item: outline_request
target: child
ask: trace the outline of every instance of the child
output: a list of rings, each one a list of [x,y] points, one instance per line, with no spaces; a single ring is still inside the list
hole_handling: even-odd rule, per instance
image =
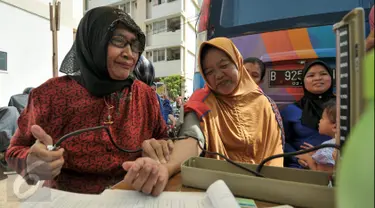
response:
[[[311,153],[298,156],[296,156],[300,159],[299,162],[306,167],[312,170],[333,172],[335,164],[335,152],[334,148],[323,148]],[[336,142],[335,136],[336,130],[336,103],[334,98],[326,103],[322,116],[319,123],[319,133],[323,135],[327,135],[333,138],[333,139],[327,141],[321,144],[335,144]],[[300,147],[304,149],[309,149],[313,147],[311,144],[305,143]]]

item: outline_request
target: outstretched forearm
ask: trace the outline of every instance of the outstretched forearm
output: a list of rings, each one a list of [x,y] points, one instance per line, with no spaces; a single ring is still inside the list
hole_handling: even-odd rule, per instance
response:
[[[201,154],[201,150],[198,145],[198,144],[204,147],[205,142],[205,138],[200,128],[200,123],[195,113],[187,113],[184,118],[184,122],[179,132],[179,137],[185,137],[186,139],[179,140],[175,141],[173,150],[170,156],[170,159],[166,165],[168,169],[169,175],[170,177],[180,171],[181,165],[183,162],[191,157],[199,156]]]
[[[186,138],[188,139],[179,140],[174,143],[174,147],[172,152],[170,156],[170,159],[167,164],[165,164],[168,170],[169,176],[172,176],[180,171],[181,165],[183,162],[191,157],[199,156],[201,152],[201,150],[198,145],[198,141],[196,139],[190,138]]]

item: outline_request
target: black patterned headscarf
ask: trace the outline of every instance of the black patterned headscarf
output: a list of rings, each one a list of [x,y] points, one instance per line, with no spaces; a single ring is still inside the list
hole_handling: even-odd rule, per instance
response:
[[[154,68],[152,64],[147,58],[142,55],[139,60],[137,65],[134,70],[134,74],[136,78],[148,85],[151,86],[153,85],[155,77],[155,72]]]
[[[145,36],[139,27],[129,15],[121,10],[111,7],[97,7],[87,12],[80,22],[77,32],[75,41],[71,49],[65,57],[60,68],[60,72],[65,73],[75,80],[90,92],[92,95],[100,97],[104,96],[131,86],[134,79],[133,75],[131,75],[125,80],[113,80],[110,76],[107,67],[107,50],[109,42],[118,24],[122,24],[126,29],[135,34],[135,35],[140,43],[140,54],[144,51],[145,43]]]

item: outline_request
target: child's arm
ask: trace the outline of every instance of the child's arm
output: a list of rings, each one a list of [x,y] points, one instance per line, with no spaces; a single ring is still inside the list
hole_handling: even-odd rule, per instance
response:
[[[331,165],[317,164],[316,165],[318,171],[322,171],[326,172],[333,173],[334,169],[334,166]]]
[[[333,172],[333,171],[335,164],[335,158],[334,160],[335,155],[334,152],[335,152],[333,148],[324,148],[319,150],[313,155],[311,157],[314,161],[318,161],[317,167],[316,167],[318,171],[322,171]],[[333,140],[331,141],[325,142],[322,144],[331,143],[335,143],[335,141]]]

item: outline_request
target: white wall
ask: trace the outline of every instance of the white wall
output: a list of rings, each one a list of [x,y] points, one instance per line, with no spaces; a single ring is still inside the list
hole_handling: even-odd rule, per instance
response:
[[[145,33],[146,29],[146,27],[145,20],[147,19],[146,16],[147,8],[146,3],[147,5],[148,0],[137,0],[137,10],[134,17],[135,21]]]
[[[185,96],[190,96],[193,92],[193,79],[194,75],[195,59],[195,55],[191,53],[187,53],[185,56],[185,81],[186,91]]]
[[[194,0],[185,0],[185,11],[184,11],[187,18],[187,19],[192,20],[192,19],[196,19],[198,14],[196,14],[196,8],[193,2],[192,1]]]
[[[27,87],[37,87],[48,79],[52,77],[52,34],[50,30],[50,25],[49,20],[4,3],[0,1],[0,23],[1,27],[0,38],[0,50],[4,51],[8,53],[8,73],[0,73],[0,106],[5,106],[7,105],[11,95],[21,93]],[[73,33],[72,28],[61,25],[60,31],[58,35],[59,47],[59,61],[60,63],[69,49],[73,41]]]
[[[122,0],[88,0],[87,10],[89,10],[96,7],[108,5],[115,4],[119,2],[122,2]]]
[[[181,0],[179,0],[172,2],[168,3],[164,3],[159,5],[153,5],[153,2],[149,3],[148,1],[148,5],[147,18],[149,19],[153,19],[171,15],[176,13],[181,12],[182,8],[182,4]]]
[[[158,77],[162,77],[174,75],[181,75],[181,60],[174,60],[172,61],[165,61],[155,62],[153,63],[155,70],[155,76]]]
[[[158,48],[164,48],[170,46],[172,46],[181,45],[182,41],[181,30],[178,30],[174,32],[165,32],[154,34],[153,35],[151,31],[150,34],[146,37],[148,38],[147,43],[147,50]]]
[[[53,2],[53,0],[36,0],[38,1],[45,4],[48,4]]]
[[[193,28],[188,24],[187,23],[185,29],[186,27],[185,41],[187,49],[193,53],[195,53],[196,49],[196,38],[195,29]]]
[[[196,6],[197,2],[194,0],[184,0],[185,7],[184,16],[184,37],[185,39],[183,44],[185,49],[184,54],[184,59],[183,70],[185,78],[185,97],[190,97],[193,92],[193,82],[195,66],[195,60],[196,42],[195,23],[197,20],[197,16],[199,12]]]

